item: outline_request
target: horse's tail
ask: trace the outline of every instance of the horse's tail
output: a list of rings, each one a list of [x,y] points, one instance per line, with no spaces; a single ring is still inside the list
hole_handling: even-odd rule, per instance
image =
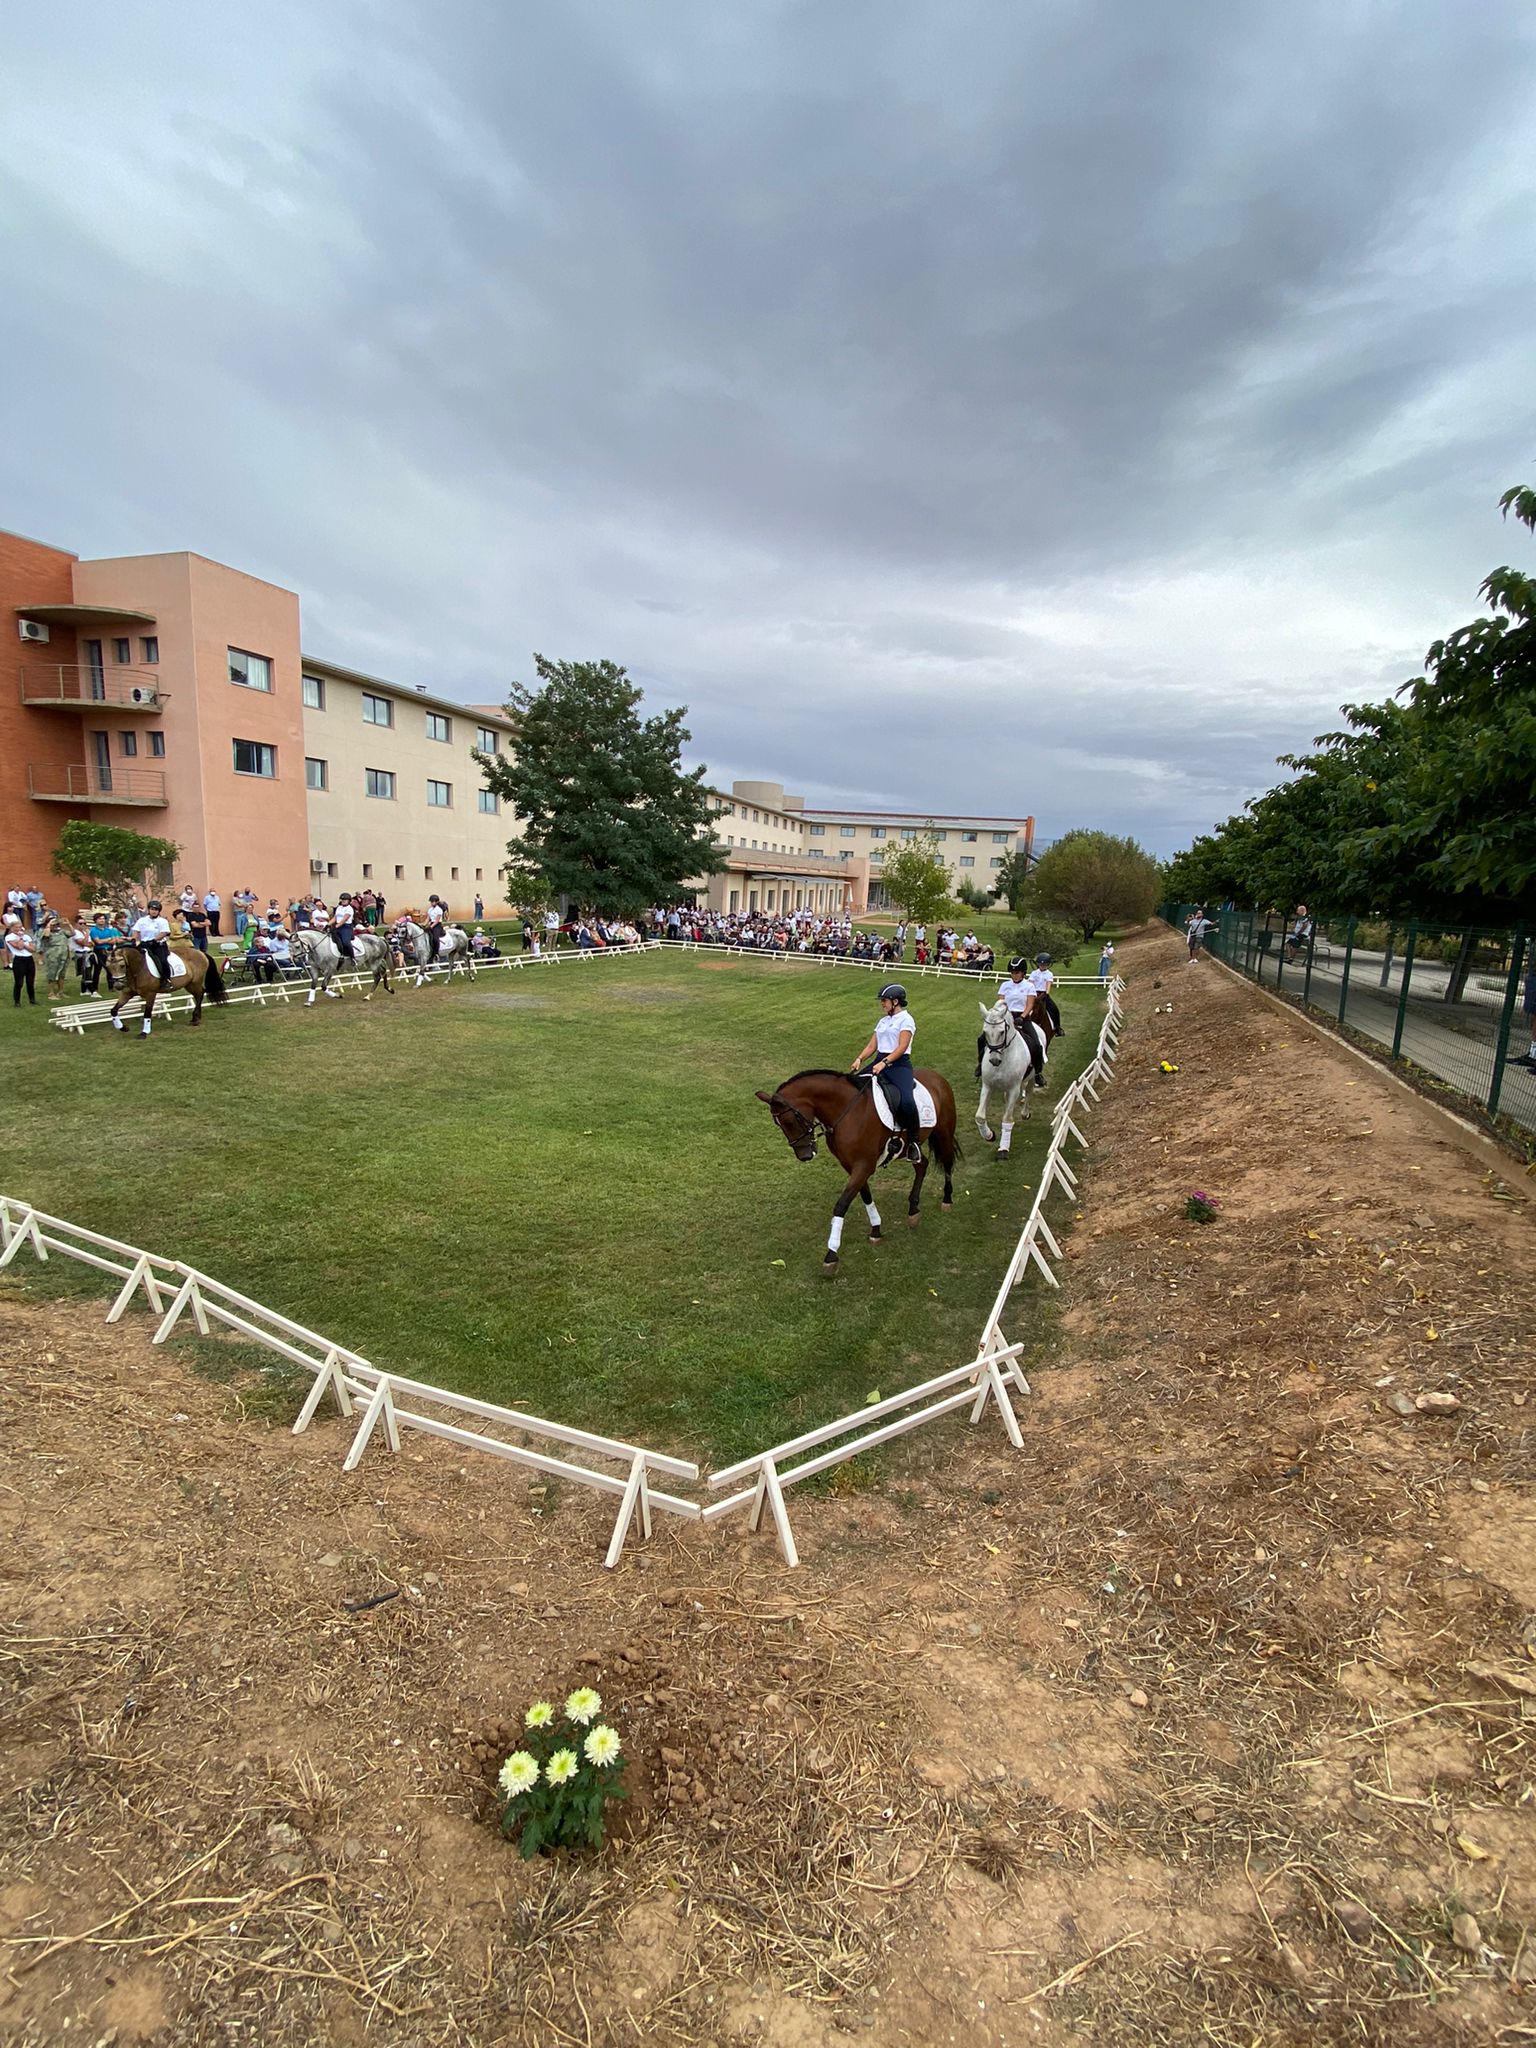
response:
[[[217,962],[211,955],[207,955],[204,980],[204,992],[208,999],[218,1006],[228,1001],[228,992]]]

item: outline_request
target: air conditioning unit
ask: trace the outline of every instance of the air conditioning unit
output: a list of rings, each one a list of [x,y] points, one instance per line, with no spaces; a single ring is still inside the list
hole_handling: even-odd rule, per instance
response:
[[[129,700],[133,705],[152,706],[158,704],[158,691],[154,686],[134,685],[129,689]]]
[[[19,637],[23,642],[46,643],[50,640],[50,629],[47,624],[22,617],[18,622]]]
[[[323,859],[313,858],[309,863],[311,874],[323,875],[326,870],[326,864]]]

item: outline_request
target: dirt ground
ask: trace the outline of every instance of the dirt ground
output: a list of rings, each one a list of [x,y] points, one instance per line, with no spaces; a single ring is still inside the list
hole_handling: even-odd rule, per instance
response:
[[[1019,1454],[996,1426],[942,1421],[839,1490],[790,1497],[805,1566],[787,1573],[768,1540],[670,1523],[606,1574],[602,1505],[419,1438],[344,1477],[334,1420],[298,1440],[196,1368],[197,1340],[153,1351],[144,1316],[113,1332],[33,1269],[0,1294],[0,2038],[9,2043],[733,2043],[1210,2044],[1536,2042],[1536,1624],[1531,1179],[1422,1102],[1161,933],[1120,948],[1130,988],[1120,1073],[1096,1114],[1060,1299],[1027,1282],[1018,1327],[1037,1347]],[[527,1699],[593,1682],[627,1739],[634,1795],[602,1855],[521,1863],[485,1822],[487,1783]],[[1193,1187],[1220,1198],[1215,1223],[1183,1219]]]

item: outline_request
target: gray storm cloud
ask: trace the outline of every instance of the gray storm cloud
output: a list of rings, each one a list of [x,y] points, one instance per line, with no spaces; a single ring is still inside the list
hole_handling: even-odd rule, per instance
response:
[[[1094,821],[1171,848],[1273,779],[1272,758],[1414,671],[1427,640],[1472,613],[1476,582],[1505,548],[1492,500],[1528,470],[1535,42],[1524,7],[1187,6],[497,7],[231,11],[89,4],[12,32],[13,118],[0,136],[12,305],[1,521],[92,553],[190,545],[299,588],[316,651],[478,699],[529,673],[529,650],[614,655],[660,700],[687,702],[696,753],[720,776],[753,773],[878,804],[1034,809],[1046,834]]]

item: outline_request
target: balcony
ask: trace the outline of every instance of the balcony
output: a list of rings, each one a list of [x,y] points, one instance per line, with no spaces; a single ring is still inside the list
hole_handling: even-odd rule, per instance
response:
[[[28,793],[32,800],[81,804],[107,804],[123,807],[165,807],[168,802],[163,771],[113,765],[107,769],[80,762],[43,770],[30,765],[27,771]]]
[[[20,669],[20,700],[25,706],[73,711],[113,710],[157,715],[166,701],[155,669],[113,665],[109,669],[77,664],[30,663]]]

